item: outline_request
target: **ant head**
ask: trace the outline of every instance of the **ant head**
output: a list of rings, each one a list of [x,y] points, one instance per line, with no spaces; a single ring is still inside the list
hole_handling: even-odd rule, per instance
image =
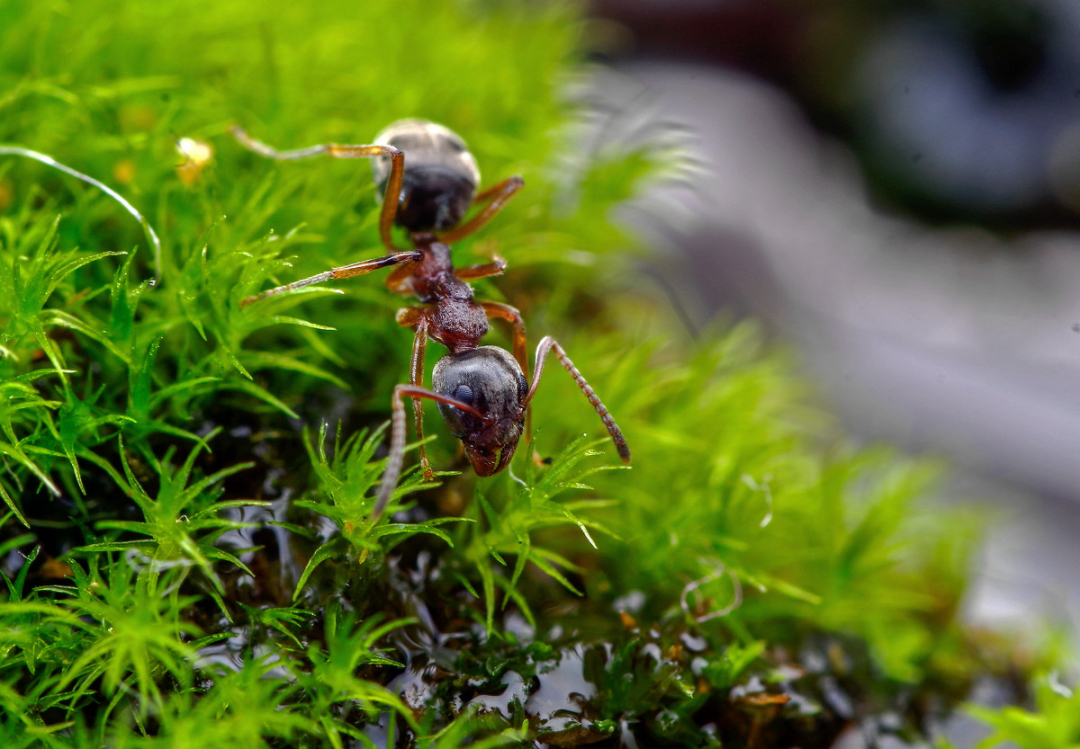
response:
[[[404,171],[396,222],[411,232],[443,231],[459,224],[471,204],[480,181],[480,174],[476,161],[461,138],[445,127],[426,120],[406,119],[394,122],[376,136],[375,143],[397,147],[405,154]],[[390,170],[390,160],[384,156],[372,161],[378,196],[384,193]]]
[[[524,428],[524,409],[522,405],[529,387],[516,360],[505,350],[495,346],[484,346],[446,355],[437,362],[432,377],[433,391],[470,405],[485,415],[483,419],[454,407],[440,403],[438,407],[451,432],[461,440],[477,475],[488,476],[498,473],[509,464]]]

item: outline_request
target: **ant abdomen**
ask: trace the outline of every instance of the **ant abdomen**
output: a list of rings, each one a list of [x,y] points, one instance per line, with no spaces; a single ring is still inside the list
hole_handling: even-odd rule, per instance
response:
[[[445,231],[460,223],[473,201],[480,181],[480,173],[476,162],[462,138],[444,126],[421,119],[404,119],[393,123],[376,136],[375,143],[397,148],[405,154],[405,165],[396,219],[398,224],[411,232]],[[372,161],[378,196],[385,192],[391,168],[390,159],[383,157]]]
[[[437,362],[432,375],[433,391],[471,406],[486,416],[482,419],[448,404],[438,403],[438,407],[451,432],[461,440],[477,474],[485,477],[497,473],[511,460],[524,427],[524,400],[529,387],[520,366],[510,353],[495,346],[483,346],[446,355]]]

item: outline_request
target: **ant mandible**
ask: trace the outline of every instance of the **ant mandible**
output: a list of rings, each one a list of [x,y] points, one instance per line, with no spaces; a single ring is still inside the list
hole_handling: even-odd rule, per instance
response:
[[[264,157],[279,160],[297,160],[325,155],[337,158],[373,158],[374,178],[382,204],[378,229],[389,255],[340,267],[242,299],[241,306],[319,282],[365,274],[382,268],[395,267],[384,283],[393,293],[415,296],[425,307],[406,307],[397,312],[397,323],[415,330],[410,383],[396,386],[392,398],[392,429],[389,456],[372,512],[372,521],[381,516],[401,473],[405,443],[405,413],[402,397],[412,398],[421,465],[426,480],[435,478],[423,445],[422,398],[435,401],[451,432],[460,440],[478,476],[493,476],[508,465],[526,428],[526,417],[549,353],[554,352],[602,419],[624,463],[630,463],[629,447],[612,417],[558,343],[551,336],[542,338],[535,353],[535,370],[529,382],[525,327],[518,310],[505,304],[475,301],[468,281],[502,274],[507,264],[502,259],[454,270],[449,244],[477,231],[495,216],[524,183],[516,175],[478,193],[480,170],[462,138],[450,130],[429,120],[403,119],[390,125],[376,136],[374,145],[326,144],[282,152],[252,138],[235,124],[230,130],[242,146]],[[509,321],[513,334],[513,356],[500,347],[478,344],[488,330],[488,317]],[[424,388],[424,363],[428,337],[450,350],[434,366],[431,389]],[[395,223],[407,231],[414,250],[395,247],[390,231]],[[469,221],[461,223],[471,204],[482,206]]]

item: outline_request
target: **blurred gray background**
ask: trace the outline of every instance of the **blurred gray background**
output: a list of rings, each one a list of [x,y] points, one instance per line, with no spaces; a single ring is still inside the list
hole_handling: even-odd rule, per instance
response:
[[[1067,0],[599,0],[592,5],[605,71],[593,96],[612,115],[674,126],[699,162],[685,185],[668,186],[640,200],[629,217],[665,256],[656,266],[692,326],[723,311],[760,318],[781,343],[793,346],[827,402],[858,441],[887,440],[917,454],[945,455],[957,468],[945,493],[954,501],[980,501],[995,521],[980,557],[965,612],[973,622],[1031,631],[1048,618],[1080,630],[1080,372],[1080,3]]]

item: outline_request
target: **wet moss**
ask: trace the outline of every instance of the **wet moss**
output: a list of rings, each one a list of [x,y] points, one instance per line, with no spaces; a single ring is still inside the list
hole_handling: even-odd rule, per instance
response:
[[[577,8],[561,4],[395,0],[287,7],[203,2],[0,3],[0,140],[44,152],[115,185],[147,215],[163,240],[158,259],[139,225],[98,191],[31,161],[0,161],[0,526],[0,733],[13,746],[456,746],[460,745],[824,747],[849,728],[917,743],[984,678],[1019,684],[1031,668],[1003,642],[979,638],[956,619],[977,521],[932,501],[935,466],[879,449],[855,449],[809,399],[790,362],[749,323],[716,323],[693,338],[634,269],[645,249],[610,217],[615,209],[684,158],[683,143],[627,128],[627,114],[598,112],[570,96],[589,40]],[[241,308],[239,300],[269,286],[381,253],[369,170],[344,162],[267,163],[240,148],[226,133],[234,120],[278,145],[363,141],[396,118],[419,115],[443,122],[466,136],[488,180],[521,172],[528,186],[486,230],[453,248],[461,266],[500,253],[511,263],[504,278],[477,283],[478,295],[521,307],[533,336],[556,335],[619,420],[636,457],[628,471],[612,456],[593,413],[570,379],[548,374],[534,404],[540,466],[522,449],[509,473],[478,481],[430,408],[431,459],[444,473],[428,484],[411,468],[381,521],[371,523],[372,491],[384,468],[384,425],[393,385],[406,379],[412,338],[393,321],[398,300],[368,278]],[[185,138],[206,142],[215,155],[192,166],[193,152]]]

